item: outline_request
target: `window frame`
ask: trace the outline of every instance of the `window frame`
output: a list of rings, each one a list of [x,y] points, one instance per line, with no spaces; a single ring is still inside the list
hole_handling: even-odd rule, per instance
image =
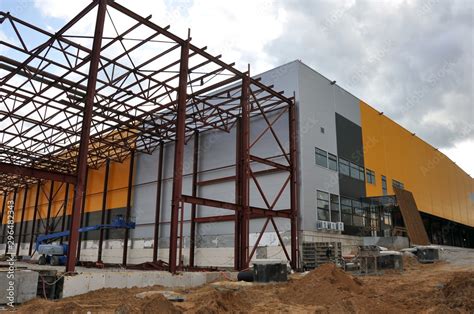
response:
[[[339,162],[339,173],[344,174],[342,175],[350,176],[350,162],[340,157],[338,158]],[[347,166],[347,173],[344,172],[340,170],[342,169],[345,169]],[[341,168],[341,164],[343,165]]]
[[[336,171],[338,171],[338,159],[336,155],[329,153],[328,154],[328,169]],[[335,165],[335,169],[330,166],[330,161],[333,161]],[[335,159],[331,159],[332,156]]]
[[[330,204],[330,193],[324,191],[318,190],[316,190],[316,210],[317,220],[320,221],[331,221],[330,212],[331,209]],[[320,218],[320,211],[325,212],[327,216],[327,220]],[[324,206],[320,208],[320,204],[324,204],[322,203],[327,203],[324,205],[328,207],[325,208]],[[328,198],[325,199],[320,197],[320,195],[324,195]]]
[[[315,164],[322,167],[328,168],[328,152],[317,147],[315,147]],[[324,157],[325,163],[325,165],[318,163],[318,156],[320,157]],[[323,154],[324,152],[324,156]]]
[[[375,171],[371,170],[367,168],[366,169],[366,182],[370,184],[376,185],[376,178]]]
[[[389,194],[388,193],[387,178],[385,175],[381,175],[381,182],[382,188],[382,192],[384,196]]]

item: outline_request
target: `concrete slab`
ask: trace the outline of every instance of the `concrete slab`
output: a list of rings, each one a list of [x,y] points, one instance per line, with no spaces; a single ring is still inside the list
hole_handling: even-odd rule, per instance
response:
[[[37,293],[38,282],[38,278],[39,274],[37,272],[29,270],[17,270],[13,273],[8,271],[8,269],[2,269],[0,272],[0,304],[7,304],[9,303],[20,304],[35,298]],[[14,275],[12,278],[12,274]]]

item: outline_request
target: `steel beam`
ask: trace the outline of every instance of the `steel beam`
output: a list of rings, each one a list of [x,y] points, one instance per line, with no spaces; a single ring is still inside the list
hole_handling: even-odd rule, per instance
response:
[[[33,248],[34,247],[36,226],[38,222],[36,221],[38,212],[38,207],[39,197],[41,189],[41,183],[42,182],[38,181],[36,191],[34,207],[33,212],[32,226],[30,242],[29,251],[29,256],[32,256]]]
[[[8,197],[8,193],[6,192],[5,192],[1,195],[3,195],[2,208],[2,210],[0,216],[0,226],[4,225],[3,224],[3,220],[6,206],[6,202]]]
[[[0,163],[0,173],[3,173],[15,175],[27,177],[31,177],[41,179],[50,180],[69,183],[76,184],[76,177],[72,175],[68,175],[52,171],[50,171],[21,166],[4,163]]]
[[[17,243],[16,254],[18,257],[19,255],[21,244],[23,231],[23,227],[25,214],[27,201],[28,193],[28,185],[25,185],[24,189],[23,202],[20,220],[20,223],[18,237]]]
[[[125,219],[128,223],[131,217],[131,208],[132,196],[133,182],[134,170],[135,158],[135,154],[133,151],[130,158],[129,173],[128,178],[127,197],[127,201]],[[130,231],[127,227],[125,230],[123,248],[122,265],[125,266],[127,265],[128,249],[128,243]]]
[[[197,196],[198,188],[197,182],[198,180],[198,174],[199,168],[198,170],[199,158],[199,131],[196,130],[194,134],[193,160],[192,179],[192,196],[195,197]],[[189,258],[189,266],[194,267],[195,244],[196,228],[196,215],[197,205],[192,203],[191,208],[190,245]]]
[[[101,225],[105,224],[107,199],[108,189],[109,174],[110,168],[110,159],[107,159],[105,167],[105,175],[104,180],[103,195],[102,199],[101,218]],[[98,251],[98,256],[97,261],[98,263],[102,263],[102,254],[105,231],[104,229],[100,229]]]
[[[77,183],[75,187],[75,198],[70,231],[68,257],[66,268],[66,272],[74,272],[76,263],[76,254],[78,247],[80,216],[80,212],[83,205],[83,196],[85,192],[88,154],[90,132],[95,93],[102,40],[107,4],[107,0],[100,0],[98,3],[98,8],[92,50],[90,57],[89,72],[89,76],[87,85],[86,98],[82,123],[81,137],[78,160],[77,173]]]
[[[239,117],[236,122],[236,153],[235,180],[235,204],[241,204],[241,166],[241,127],[242,119]],[[240,211],[236,210],[233,219],[235,221],[234,226],[234,270],[241,270],[240,247],[240,239],[241,219],[241,215]]]
[[[172,200],[171,209],[170,242],[169,257],[169,270],[171,273],[175,273],[177,268],[177,246],[178,228],[179,210],[182,194],[183,168],[185,136],[187,91],[188,66],[189,52],[189,40],[182,44],[181,48],[180,67],[179,79],[177,112],[176,123],[176,134],[174,159],[173,178]]]
[[[46,219],[45,234],[49,234],[50,230],[50,219],[51,215],[52,203],[54,196],[54,181],[51,181],[50,189],[49,194],[48,201],[47,214]],[[54,231],[53,229],[52,231]]]
[[[5,224],[3,230],[3,238],[5,242],[6,245],[5,250],[5,256],[8,252],[8,247],[9,249],[8,243],[8,239],[6,242],[5,240],[5,236],[6,230],[8,226],[8,224]],[[13,200],[14,205],[12,205],[16,207],[16,198],[17,196],[18,188],[15,188],[14,191],[12,200]]]
[[[155,210],[155,218],[154,233],[153,256],[153,261],[156,262],[158,258],[159,235],[160,227],[161,200],[162,186],[163,168],[164,146],[163,142],[160,143],[159,151],[157,177],[156,201]]]
[[[241,198],[240,202],[241,212],[241,219],[239,237],[240,235],[240,257],[241,261],[240,266],[241,269],[247,269],[249,266],[249,213],[250,199],[249,195],[250,167],[250,108],[249,100],[250,94],[250,79],[247,74],[242,80],[241,101],[241,139],[240,158],[241,170],[240,184]]]
[[[291,231],[291,265],[293,269],[299,269],[299,240],[298,221],[299,217],[298,184],[299,179],[298,178],[299,174],[298,163],[297,140],[297,130],[296,109],[295,96],[289,104],[289,113],[288,117],[289,123],[289,132],[290,134],[289,139],[290,161],[291,164],[290,185]]]

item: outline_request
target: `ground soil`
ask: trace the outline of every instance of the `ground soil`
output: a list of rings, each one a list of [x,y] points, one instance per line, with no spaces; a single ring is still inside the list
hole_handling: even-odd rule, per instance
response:
[[[198,313],[371,313],[474,313],[474,263],[467,263],[456,265],[446,262],[439,262],[432,264],[419,264],[413,257],[404,256],[404,272],[393,271],[377,276],[354,276],[344,272],[331,264],[324,265],[304,275],[298,274],[292,275],[288,283],[278,284],[251,284],[231,282],[219,282],[192,289],[177,289],[173,290],[185,298],[185,302],[170,302],[161,294],[153,293],[143,298],[136,297],[140,292],[166,290],[161,287],[122,289],[105,289],[78,296],[55,301],[49,301],[38,299],[29,302],[18,308],[18,313]]]

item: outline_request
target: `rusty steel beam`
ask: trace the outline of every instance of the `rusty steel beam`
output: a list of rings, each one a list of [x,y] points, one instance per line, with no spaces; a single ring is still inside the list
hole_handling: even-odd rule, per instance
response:
[[[284,171],[290,171],[290,167],[273,161],[266,158],[262,158],[257,156],[251,155],[250,156],[250,160],[267,165]]]
[[[242,120],[239,116],[236,123],[236,156],[235,177],[235,204],[240,205],[242,196],[241,195],[241,157],[241,124]],[[236,210],[233,218],[234,222],[234,270],[241,270],[240,247],[240,239],[241,219],[241,215],[240,211]]]
[[[158,259],[158,253],[160,224],[160,220],[162,191],[163,169],[164,147],[164,143],[162,142],[160,143],[158,160],[157,181],[156,195],[155,216],[154,233],[153,256],[153,260],[155,263]]]
[[[0,173],[3,173],[35,178],[39,179],[52,180],[60,182],[65,182],[75,184],[76,180],[75,176],[52,171],[45,170],[9,164],[0,162]]]
[[[50,230],[50,219],[51,215],[52,203],[54,196],[54,181],[51,181],[51,182],[48,200],[47,214],[46,219],[45,234],[49,234]],[[53,230],[52,230],[50,231],[55,231]]]
[[[101,214],[101,225],[105,224],[107,200],[108,188],[109,175],[110,167],[110,159],[107,159],[105,167],[105,173],[103,189],[102,203]],[[98,263],[102,263],[102,254],[103,246],[105,231],[104,229],[100,229],[99,233],[99,237],[98,254],[97,261]]]
[[[252,219],[256,219],[272,217],[272,214],[275,214],[276,217],[285,218],[289,218],[291,213],[292,212],[288,209],[284,209],[286,210],[272,211],[267,211],[267,213],[253,213],[249,214],[249,218]],[[229,221],[235,221],[235,215],[231,214],[229,215],[208,216],[206,217],[198,217],[196,218],[196,222],[201,223],[224,222]]]
[[[198,178],[198,174],[199,168],[198,170],[199,160],[199,131],[196,130],[194,136],[193,158],[192,181],[192,196],[196,197],[198,193],[198,184],[197,186]],[[196,228],[197,204],[191,204],[191,213],[190,240],[189,263],[189,267],[194,267],[195,244]]]
[[[20,223],[18,237],[17,243],[16,254],[18,257],[19,255],[21,244],[23,231],[23,227],[25,215],[27,200],[28,192],[28,188],[27,184],[24,188],[23,202],[20,220]]]
[[[0,216],[0,226],[4,225],[3,224],[3,220],[6,207],[6,202],[8,197],[8,193],[6,192],[5,192],[1,195],[3,195],[2,206],[2,210]]]
[[[299,210],[298,192],[299,172],[298,163],[297,140],[297,122],[295,98],[289,103],[289,113],[288,117],[289,125],[289,148],[291,168],[290,177],[290,197],[291,219],[291,267],[295,270],[300,268],[298,257],[299,259],[299,232],[298,228]]]
[[[241,98],[240,102],[241,106],[241,118],[240,163],[240,169],[241,173],[240,178],[240,220],[240,228],[239,232],[240,240],[240,269],[247,269],[249,266],[249,228],[250,184],[250,105],[249,101],[250,95],[250,79],[247,74],[242,80]]]
[[[32,226],[30,242],[29,249],[29,256],[32,256],[33,249],[35,241],[34,239],[35,235],[37,220],[36,222],[38,211],[38,207],[39,197],[41,189],[41,183],[42,182],[38,181],[36,190],[34,207],[33,209],[33,213]]]
[[[89,68],[89,76],[87,85],[86,98],[82,123],[81,137],[77,169],[77,182],[75,188],[75,198],[72,216],[71,227],[69,241],[68,257],[66,265],[66,272],[75,272],[76,256],[78,247],[80,219],[80,212],[83,205],[83,199],[87,169],[88,150],[93,109],[97,78],[97,73],[99,64],[103,33],[107,4],[107,0],[99,0],[93,43]]]
[[[130,221],[131,217],[132,195],[133,184],[134,172],[135,157],[135,153],[131,152],[129,170],[128,178],[127,195],[127,199],[125,219],[127,222]],[[126,228],[124,233],[124,237],[122,263],[123,267],[127,265],[128,250],[128,245],[130,230]]]
[[[179,208],[182,196],[183,167],[184,155],[185,133],[185,127],[186,123],[185,118],[186,112],[187,90],[189,47],[189,40],[182,44],[181,50],[180,67],[178,96],[178,103],[176,123],[176,135],[174,159],[173,178],[172,200],[171,209],[170,242],[169,255],[169,271],[175,274],[177,267],[177,246],[178,228]]]

